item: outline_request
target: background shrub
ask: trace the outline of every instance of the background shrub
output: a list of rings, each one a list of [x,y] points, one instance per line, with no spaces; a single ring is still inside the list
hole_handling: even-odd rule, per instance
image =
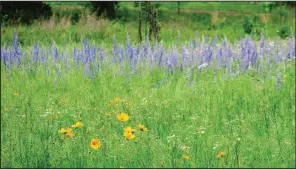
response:
[[[30,24],[37,19],[47,19],[51,17],[52,13],[51,7],[49,5],[42,2],[11,2],[5,1],[7,2],[1,2],[1,21],[6,22],[4,21],[18,22],[26,24]]]

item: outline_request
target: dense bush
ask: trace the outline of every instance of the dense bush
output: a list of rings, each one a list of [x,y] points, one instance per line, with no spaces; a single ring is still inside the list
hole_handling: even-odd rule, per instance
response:
[[[279,32],[279,36],[284,39],[288,37],[290,34],[290,27],[288,25],[284,25],[282,26],[281,27]]]
[[[71,22],[73,25],[77,23],[78,23],[79,20],[81,15],[81,11],[77,10],[73,10],[71,18]]]
[[[2,2],[1,5],[1,21],[3,22],[7,22],[7,21],[15,23],[18,22],[26,24],[31,24],[34,20],[39,19],[47,19],[52,15],[52,11],[50,6],[49,5],[42,2]]]
[[[245,17],[244,19],[243,26],[244,32],[247,34],[251,34],[253,27],[253,26],[252,22],[251,22],[249,17]]]

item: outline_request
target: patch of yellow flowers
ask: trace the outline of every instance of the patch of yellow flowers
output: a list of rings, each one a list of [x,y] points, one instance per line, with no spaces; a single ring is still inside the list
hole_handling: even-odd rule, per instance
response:
[[[66,128],[61,128],[61,129],[57,131],[62,134],[63,134],[68,137],[73,137],[75,135],[72,130],[73,129],[69,128],[64,129]],[[78,128],[84,125],[83,124],[82,122],[77,122],[70,127],[74,128]]]
[[[135,139],[135,134],[134,134],[136,130],[134,129],[130,126],[124,128],[124,132],[123,134],[126,139],[129,140]],[[90,146],[92,149],[97,150],[102,146],[101,140],[94,138],[91,141]],[[67,136],[68,137],[72,137],[75,135],[72,130],[71,128],[61,128],[58,132]],[[129,115],[124,112],[122,112],[118,114],[117,113],[116,117],[119,121],[123,122],[127,122],[129,119]],[[70,126],[73,128],[73,129],[82,127],[83,125],[83,123],[81,122],[77,122]],[[143,124],[139,123],[138,126],[139,130],[143,132],[149,131],[147,129]],[[117,97],[116,96],[113,100],[112,99],[108,105],[109,106],[111,106],[115,103],[119,102],[121,100]],[[130,103],[129,102],[128,106],[131,110],[132,107],[132,104]],[[110,114],[108,111],[108,115],[110,115]]]

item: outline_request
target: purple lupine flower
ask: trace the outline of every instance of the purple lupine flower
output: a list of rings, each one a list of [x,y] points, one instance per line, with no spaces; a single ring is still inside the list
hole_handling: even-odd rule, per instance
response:
[[[59,60],[59,56],[57,47],[56,46],[53,50],[54,57],[54,61],[55,63]]]
[[[36,42],[32,50],[32,55],[35,62],[35,63],[39,63],[39,59],[40,61],[39,56],[39,48],[37,43]]]
[[[182,58],[182,63],[180,69],[182,72],[182,68],[184,67],[182,67],[183,65],[186,66],[188,65],[189,59],[189,54],[188,54],[186,49],[183,47],[181,52]]]
[[[105,58],[105,53],[101,47],[100,50],[100,60],[102,63]]]
[[[213,53],[211,48],[209,47],[208,46],[206,53],[206,60],[204,60],[208,63],[210,63],[212,59],[212,55]]]
[[[167,58],[167,62],[166,63],[169,69],[172,70],[172,68],[174,68],[177,64],[178,57],[177,56],[173,49],[174,48],[174,44],[171,49],[170,47]]]
[[[111,61],[111,63],[112,63],[116,62],[117,56],[118,58],[119,52],[120,52],[118,47],[117,46],[116,40],[113,40],[113,57]]]
[[[162,64],[164,53],[164,48],[162,47],[160,47],[159,54],[159,59],[158,66],[159,68]]]
[[[91,48],[90,46],[90,52],[89,50],[90,59],[89,57],[91,63],[92,62],[96,59],[96,49],[94,45],[94,43]]]
[[[264,35],[262,32],[260,43],[260,55],[263,56],[264,56],[265,50],[265,46]]]
[[[82,49],[83,54],[84,58],[83,63],[85,66],[88,61],[89,63],[90,58],[90,48],[89,43],[87,38],[85,38],[83,42]]]
[[[254,45],[252,55],[250,57],[250,62],[254,65],[256,63],[258,56],[257,49],[256,45]]]
[[[7,45],[3,48],[1,48],[1,61],[5,64],[3,65],[8,66],[7,63],[9,55],[9,53]]]
[[[295,58],[295,40],[293,40],[293,36],[291,33],[290,38],[288,42],[288,50],[287,59],[291,59],[294,55]],[[294,45],[292,44],[294,41]]]
[[[220,65],[224,67],[226,66],[225,62],[223,58],[222,49],[219,47],[217,51],[217,56],[216,56],[218,60]]]
[[[131,64],[133,57],[133,50],[130,44],[130,42],[128,39],[126,42],[126,56],[129,60]]]
[[[134,49],[135,53],[134,51],[135,55],[134,60],[133,59],[133,64],[136,65],[137,63],[137,61],[140,56],[140,46],[138,46]]]
[[[119,50],[120,52],[120,56],[119,61],[121,69],[122,68],[124,57],[124,51],[121,47]]]
[[[144,56],[146,59],[148,57],[149,49],[149,41],[147,37],[143,48],[144,52],[143,50]]]
[[[136,66],[137,62],[137,56],[138,58],[137,51],[139,52],[137,48],[135,47],[136,48],[131,48],[132,50],[133,56],[131,60],[130,59],[130,64],[134,66]]]
[[[181,36],[179,30],[178,32],[178,45],[180,48],[181,44]]]
[[[18,39],[16,31],[14,33],[13,43],[12,44],[14,50],[13,53],[13,57],[15,56],[17,60],[17,64],[20,65],[21,65],[22,61],[21,55],[22,56],[20,49],[18,45]]]
[[[46,57],[44,49],[42,47],[41,53],[42,63],[45,64],[47,63],[47,57]]]
[[[83,52],[78,50],[77,52],[76,65],[78,66],[80,62],[83,58]]]
[[[276,76],[277,80],[276,90],[280,91],[279,90],[281,89],[281,85],[280,72],[277,70]]]

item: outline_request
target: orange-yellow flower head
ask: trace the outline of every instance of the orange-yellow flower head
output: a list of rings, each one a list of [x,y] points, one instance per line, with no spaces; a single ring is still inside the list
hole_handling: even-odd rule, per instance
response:
[[[147,128],[143,125],[139,123],[138,126],[141,131],[147,131]]]
[[[188,155],[184,155],[183,153],[182,157],[184,160],[188,160],[189,158],[189,156]]]
[[[8,108],[6,107],[4,107],[4,111],[8,111]]]
[[[124,132],[124,137],[125,135],[126,139],[131,140],[135,138],[135,135],[131,133],[127,132]]]
[[[90,147],[96,150],[98,150],[101,146],[102,145],[100,141],[100,140],[93,138],[91,141]]]
[[[68,129],[62,128],[59,130],[58,131],[59,133],[66,134],[67,132],[71,132],[71,128],[66,128]]]
[[[129,126],[129,127],[124,128],[124,132],[128,133],[132,133],[132,135],[135,131],[135,129],[134,129]]]
[[[126,113],[122,112],[123,113],[117,114],[116,118],[117,116],[117,120],[118,118],[120,121],[124,122],[128,121],[129,117]]]
[[[64,134],[68,137],[73,137],[74,135],[74,134],[71,129],[72,128],[66,128],[68,129],[62,128],[59,130],[58,131],[59,133]]]
[[[72,128],[78,128],[84,125],[83,124],[82,122],[76,122],[73,126],[72,124]]]
[[[71,131],[69,132],[67,132],[66,135],[68,137],[73,137],[74,135],[75,134]]]
[[[113,100],[114,103],[118,102],[120,99],[117,97],[116,96]]]
[[[217,156],[217,158],[221,158],[226,154],[223,152],[219,152]]]

